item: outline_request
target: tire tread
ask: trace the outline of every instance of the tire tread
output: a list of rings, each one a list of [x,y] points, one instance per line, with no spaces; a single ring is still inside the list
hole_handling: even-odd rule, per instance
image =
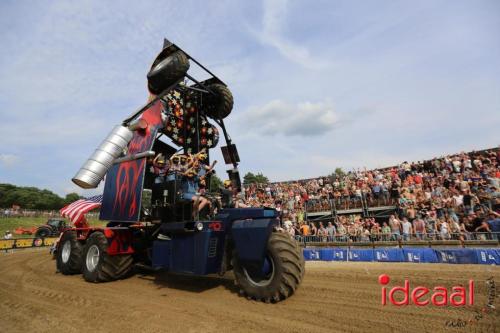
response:
[[[232,260],[235,264],[235,276],[237,284],[240,288],[240,294],[249,298],[265,302],[277,302],[285,299],[294,294],[303,279],[305,272],[305,262],[302,255],[301,250],[297,243],[287,234],[273,232],[270,237],[268,243],[268,251],[273,252],[277,254],[277,258],[274,258],[276,265],[280,265],[280,269],[276,271],[282,272],[268,286],[264,287],[260,287],[252,286],[246,279],[242,269],[238,262],[237,254],[235,253]],[[275,261],[279,259],[279,264]]]

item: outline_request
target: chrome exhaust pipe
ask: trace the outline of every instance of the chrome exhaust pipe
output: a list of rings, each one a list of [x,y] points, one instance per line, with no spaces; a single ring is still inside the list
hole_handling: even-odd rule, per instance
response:
[[[125,126],[117,125],[110,133],[107,137],[84,164],[72,179],[75,184],[85,189],[96,188],[106,173],[113,164],[116,158],[118,158],[127,146],[133,136],[133,132]]]

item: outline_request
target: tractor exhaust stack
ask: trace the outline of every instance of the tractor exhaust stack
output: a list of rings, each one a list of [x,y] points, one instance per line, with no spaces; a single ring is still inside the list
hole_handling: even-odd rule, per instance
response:
[[[113,164],[116,158],[120,156],[132,138],[133,133],[129,128],[119,125],[118,124],[110,133],[107,137],[83,165],[77,173],[72,179],[75,184],[85,189],[96,188],[106,173]]]

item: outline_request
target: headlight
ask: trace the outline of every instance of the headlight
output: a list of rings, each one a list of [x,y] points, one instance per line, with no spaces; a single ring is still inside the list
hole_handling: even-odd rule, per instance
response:
[[[199,222],[196,224],[196,228],[198,231],[202,231],[203,229],[203,223]]]

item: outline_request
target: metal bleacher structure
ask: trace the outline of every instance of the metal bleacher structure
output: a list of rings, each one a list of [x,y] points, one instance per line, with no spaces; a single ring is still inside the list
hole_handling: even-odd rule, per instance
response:
[[[383,200],[383,199],[368,201],[364,195],[354,199],[342,200],[328,199],[328,210],[323,205],[322,209],[314,209],[315,201],[309,202],[305,204],[305,220],[310,221],[320,221],[336,219],[339,215],[359,215],[363,217],[388,218],[391,215],[396,213],[397,209],[396,201],[392,199]]]

